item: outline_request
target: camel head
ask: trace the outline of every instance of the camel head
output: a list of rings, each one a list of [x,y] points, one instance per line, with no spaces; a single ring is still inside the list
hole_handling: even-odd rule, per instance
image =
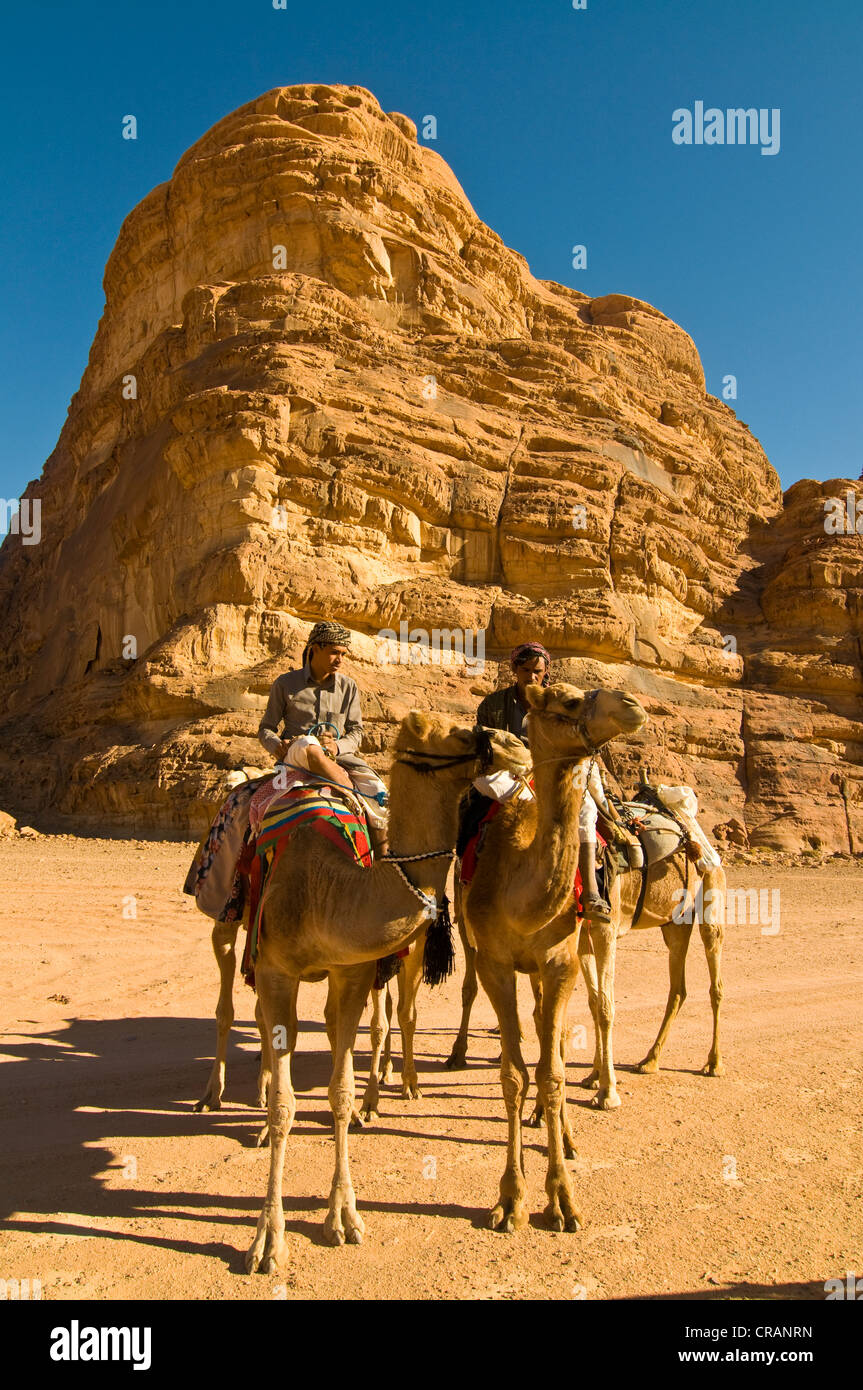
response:
[[[589,755],[612,738],[634,733],[647,722],[648,716],[638,701],[623,691],[599,689],[587,693],[568,683],[558,682],[545,687],[527,686],[525,694],[529,706],[528,727],[531,744],[541,739],[545,757],[570,754],[574,757]]]
[[[530,767],[530,753],[519,738],[508,732],[452,723],[446,719],[413,709],[401,722],[394,747],[394,760],[428,776],[436,775],[467,784],[481,772],[507,770],[515,775],[528,774]]]

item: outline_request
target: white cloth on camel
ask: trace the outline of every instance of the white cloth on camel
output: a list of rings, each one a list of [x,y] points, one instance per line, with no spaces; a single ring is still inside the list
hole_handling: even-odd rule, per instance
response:
[[[693,789],[686,785],[675,786],[659,784],[655,790],[663,804],[675,814],[702,851],[702,856],[698,863],[699,872],[704,872],[706,868],[718,868],[721,863],[721,858],[696,819],[698,809],[697,798]]]
[[[520,800],[528,800],[533,799],[533,794],[530,788],[523,779],[517,778],[511,773],[503,768],[495,772],[480,775],[474,779],[473,785],[481,794],[499,802],[506,802],[514,796]]]

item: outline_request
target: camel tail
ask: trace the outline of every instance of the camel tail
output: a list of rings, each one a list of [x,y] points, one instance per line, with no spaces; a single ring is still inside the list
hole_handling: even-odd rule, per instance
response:
[[[455,961],[452,924],[449,911],[449,898],[445,895],[435,920],[427,927],[423,958],[423,982],[432,986],[443,983],[453,972]]]

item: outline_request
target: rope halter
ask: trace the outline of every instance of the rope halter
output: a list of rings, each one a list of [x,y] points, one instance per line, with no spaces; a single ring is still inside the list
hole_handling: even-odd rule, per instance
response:
[[[422,749],[413,749],[401,750],[406,756],[397,757],[396,761],[422,773],[431,773],[479,759],[481,772],[487,771],[493,764],[494,754],[489,731],[477,723],[472,731],[476,741],[474,750],[463,755],[436,754]]]

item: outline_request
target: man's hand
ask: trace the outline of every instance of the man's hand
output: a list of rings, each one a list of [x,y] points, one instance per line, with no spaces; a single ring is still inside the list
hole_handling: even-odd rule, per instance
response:
[[[337,738],[329,731],[324,730],[318,736],[319,741],[325,753],[331,758],[335,758],[338,753]]]

